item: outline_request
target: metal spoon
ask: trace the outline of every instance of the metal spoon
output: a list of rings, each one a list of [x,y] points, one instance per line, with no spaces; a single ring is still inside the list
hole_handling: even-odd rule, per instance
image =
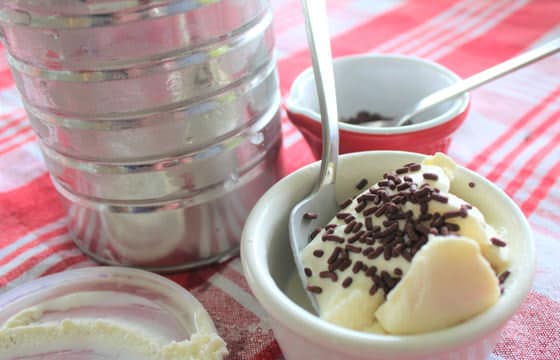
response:
[[[377,125],[377,127],[393,127],[409,125],[413,124],[413,118],[425,111],[433,107],[493,80],[503,76],[557,52],[560,50],[560,38],[548,42],[545,44],[514,57],[454,84],[437,91],[423,98],[419,101],[401,117],[389,120],[385,120],[370,122],[370,127]]]
[[[309,235],[316,227],[323,226],[335,216],[338,206],[335,196],[335,179],[338,156],[338,150],[339,140],[337,123],[338,117],[333,68],[325,0],[302,0],[308,42],[311,52],[313,68],[320,108],[322,127],[322,154],[319,180],[315,186],[311,194],[293,208],[290,215],[289,225],[290,242],[298,274],[305,289],[307,287],[307,280],[301,259],[301,251],[309,242]],[[319,315],[319,309],[315,298],[309,291],[305,290],[315,312]],[[310,219],[310,214],[317,214],[317,219]]]

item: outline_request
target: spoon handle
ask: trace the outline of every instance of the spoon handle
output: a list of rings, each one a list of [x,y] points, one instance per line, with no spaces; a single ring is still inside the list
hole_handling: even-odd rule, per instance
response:
[[[310,49],[320,109],[322,128],[322,157],[320,175],[320,179],[315,190],[326,184],[333,184],[335,180],[336,170],[336,166],[338,158],[339,137],[338,130],[338,116],[333,67],[328,24],[328,20],[325,0],[301,0],[304,11],[307,37],[307,39]]]
[[[472,89],[482,85],[492,80],[507,74],[552,54],[560,50],[560,38],[550,41],[543,45],[523,53],[474,75],[463,80],[455,84],[435,92],[421,100],[410,115],[402,118],[396,126],[401,126],[420,113],[434,106]]]

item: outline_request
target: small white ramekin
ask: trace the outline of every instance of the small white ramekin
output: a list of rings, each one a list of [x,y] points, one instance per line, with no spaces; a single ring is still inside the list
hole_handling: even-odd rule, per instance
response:
[[[270,316],[272,328],[286,359],[357,360],[460,360],[487,359],[499,338],[501,330],[523,302],[531,287],[535,266],[534,240],[527,221],[518,207],[503,191],[479,175],[463,167],[458,168],[457,175],[452,184],[452,191],[479,208],[490,224],[506,232],[511,256],[511,274],[505,283],[505,291],[496,304],[486,311],[458,325],[439,331],[416,335],[399,336],[365,333],[347,329],[325,322],[299,305],[285,293],[286,289],[292,281],[295,270],[288,241],[288,216],[293,206],[309,193],[318,176],[319,163],[317,162],[300,169],[281,180],[264,195],[253,209],[246,223],[242,237],[241,254],[244,271],[252,292]],[[359,179],[366,178],[371,182],[382,177],[383,173],[409,162],[420,162],[424,155],[394,151],[371,151],[344,155],[340,157],[336,184],[337,196],[341,202],[355,192],[355,186]],[[475,182],[475,188],[469,188],[469,182]],[[303,290],[299,287],[300,297]]]

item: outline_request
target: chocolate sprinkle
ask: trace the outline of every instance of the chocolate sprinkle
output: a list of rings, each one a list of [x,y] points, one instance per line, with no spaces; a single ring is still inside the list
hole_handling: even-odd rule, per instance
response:
[[[319,233],[322,230],[319,228],[314,229],[313,231],[309,236],[309,240],[313,240]]]
[[[509,276],[511,271],[507,270],[505,271],[499,275],[498,279],[500,284],[503,284]]]
[[[368,216],[375,213],[378,209],[378,207],[374,206],[371,207],[363,211],[363,215],[366,216]]]
[[[349,244],[345,246],[345,249],[351,252],[357,253],[361,253],[362,252],[362,248],[360,247]]]
[[[352,266],[352,271],[355,275],[356,274],[362,269],[363,262],[359,260],[355,262],[353,268]]]
[[[377,267],[375,266],[371,266],[371,267],[367,269],[366,274],[366,276],[371,277],[375,276],[377,271]]]
[[[362,178],[364,179],[361,179],[359,183],[356,186],[356,187],[358,190],[362,190],[368,183],[367,179],[366,178]]]
[[[352,284],[353,280],[351,277],[347,277],[342,283],[343,288],[347,288]]]
[[[431,173],[424,173],[423,176],[424,179],[429,180],[438,180],[438,178],[439,178],[437,174]]]
[[[352,202],[352,199],[350,198],[346,200],[340,205],[340,209],[344,209],[349,206]]]
[[[367,256],[368,259],[374,259],[378,257],[384,252],[384,248],[381,246],[380,246],[370,253]]]
[[[319,216],[318,215],[317,213],[310,212],[306,212],[303,216],[303,218],[307,220],[315,219]]]
[[[351,233],[353,228],[356,223],[356,221],[352,220],[352,221],[348,223],[345,227],[343,231],[346,235],[347,234]]]
[[[392,255],[392,248],[390,247],[385,247],[383,252],[384,258],[387,261],[391,259]]]
[[[464,218],[467,217],[468,213],[467,213],[466,209],[462,208],[460,210],[454,211],[449,211],[442,214],[442,218],[444,219],[448,219],[458,217]]]
[[[320,258],[324,255],[324,251],[320,249],[316,249],[318,250],[314,250],[313,253],[314,256]]]
[[[410,171],[419,171],[421,169],[421,165],[419,164],[411,164],[409,167]]]
[[[329,224],[325,226],[325,229],[330,230],[334,230],[337,226],[336,224]]]
[[[445,196],[437,194],[432,194],[431,197],[432,200],[437,201],[441,203],[448,203],[448,198]]]
[[[348,224],[354,220],[356,218],[352,215],[345,217],[344,220],[345,223]]]
[[[340,264],[338,268],[341,271],[345,271],[352,263],[353,262],[349,259],[348,258],[344,258]]]
[[[329,257],[327,261],[328,264],[331,264],[335,262],[339,256],[343,249],[342,248],[337,246],[333,251]]]
[[[322,278],[329,278],[334,282],[336,282],[338,280],[338,276],[335,272],[329,271],[323,271],[319,273],[319,277]]]
[[[375,250],[373,247],[370,246],[368,247],[367,248],[363,250],[362,254],[367,257],[369,254]]]
[[[367,205],[367,203],[366,202],[362,202],[360,203],[355,207],[355,211],[358,213],[360,213]]]
[[[322,236],[322,240],[325,241],[332,241],[340,243],[344,243],[344,238],[336,235],[330,234],[326,234]]]
[[[350,213],[349,213],[340,212],[336,214],[336,218],[339,219],[344,219],[350,215]]]
[[[373,229],[373,225],[372,218],[370,217],[366,217],[365,220],[365,225],[367,230],[372,231]]]
[[[360,222],[356,222],[353,227],[352,229],[352,233],[356,233],[359,232],[363,225],[364,224]]]
[[[312,275],[312,270],[310,268],[306,267],[304,268],[304,272],[307,277],[311,277]]]
[[[494,245],[498,247],[504,247],[508,244],[502,240],[495,237],[493,237],[489,239],[492,243]]]
[[[318,286],[311,286],[311,285],[306,287],[308,291],[313,293],[318,294],[322,293],[322,288]]]
[[[468,183],[468,186],[471,188],[473,188],[477,185],[475,183],[471,181],[471,182]]]
[[[361,239],[362,237],[366,232],[367,231],[364,230],[360,231],[354,235],[347,239],[347,242],[351,244]]]

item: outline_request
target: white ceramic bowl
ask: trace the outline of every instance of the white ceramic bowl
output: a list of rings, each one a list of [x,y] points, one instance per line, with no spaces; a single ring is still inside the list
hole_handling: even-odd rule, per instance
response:
[[[417,57],[397,55],[354,55],[334,59],[333,64],[335,78],[339,116],[343,118],[349,118],[364,110],[392,117],[400,116],[422,98],[440,89],[460,81],[460,77],[450,70],[439,64]],[[469,110],[469,95],[466,93],[426,111],[414,119],[414,125],[397,127],[371,127],[364,124],[358,125],[339,122],[341,153],[371,150],[403,150],[429,154],[438,151],[445,152],[450,144],[451,136],[463,122]],[[317,156],[321,148],[320,114],[312,68],[308,68],[299,75],[293,83],[286,101],[286,106],[289,118],[300,130]]]
[[[300,285],[295,280],[295,270],[288,242],[288,218],[291,208],[307,194],[318,177],[319,163],[317,162],[300,169],[281,180],[262,197],[253,209],[246,223],[242,237],[241,256],[246,277],[253,293],[271,317],[274,333],[287,359],[411,360],[449,360],[486,359],[492,351],[503,327],[521,305],[531,286],[535,265],[534,241],[527,221],[515,203],[501,190],[484,178],[465,168],[459,167],[456,177],[452,183],[452,191],[479,208],[485,215],[489,223],[506,231],[509,249],[512,255],[511,274],[505,284],[505,291],[496,304],[486,311],[459,325],[439,331],[416,335],[401,336],[364,333],[344,328],[325,322],[299,305],[305,297]],[[382,177],[383,173],[405,163],[422,161],[423,155],[396,151],[371,151],[340,156],[337,180],[337,197],[341,202],[355,192],[355,186],[359,179],[366,177],[372,182]],[[476,183],[476,188],[472,189],[467,184],[472,181]]]

